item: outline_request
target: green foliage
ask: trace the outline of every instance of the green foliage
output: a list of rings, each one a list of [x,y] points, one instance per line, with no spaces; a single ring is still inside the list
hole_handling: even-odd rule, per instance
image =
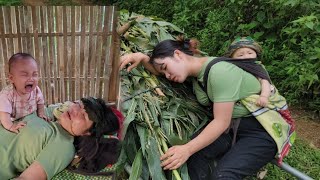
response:
[[[18,5],[22,5],[22,1],[20,0],[0,0],[0,5],[3,6],[11,6]]]
[[[305,104],[306,108],[310,108],[319,111],[320,107],[320,87],[319,83],[320,69],[320,25],[319,21],[320,15],[320,5],[318,1],[314,0],[270,0],[266,1],[250,0],[235,0],[223,1],[217,0],[213,1],[193,0],[164,1],[152,0],[148,1],[140,0],[117,1],[120,8],[129,9],[129,11],[137,12],[148,15],[155,15],[173,23],[184,30],[185,34],[189,37],[195,37],[199,39],[201,43],[201,50],[213,56],[222,56],[226,50],[231,41],[236,37],[249,35],[262,44],[263,48],[262,61],[266,66],[274,83],[280,91],[287,99],[290,104],[294,104],[298,103]]]
[[[172,21],[172,16],[174,13],[175,8],[172,8],[174,4],[174,1],[163,1],[151,0],[153,1],[147,0],[129,0],[131,1],[125,0],[119,0],[112,4],[118,6],[119,9],[126,9],[131,12],[133,12],[147,16],[157,16],[162,18],[170,22]]]

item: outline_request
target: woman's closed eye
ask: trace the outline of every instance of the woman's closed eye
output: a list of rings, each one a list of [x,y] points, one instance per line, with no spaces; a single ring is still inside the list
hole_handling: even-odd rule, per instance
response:
[[[85,119],[85,117],[83,109],[80,102],[78,101],[74,101],[74,103],[78,105],[80,109],[79,113],[81,116],[81,118]]]
[[[163,64],[162,64],[160,68],[160,70],[165,71],[167,68],[167,66]]]

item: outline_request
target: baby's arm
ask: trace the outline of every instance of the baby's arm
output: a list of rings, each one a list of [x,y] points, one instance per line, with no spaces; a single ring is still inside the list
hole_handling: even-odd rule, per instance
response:
[[[264,79],[258,79],[260,80],[261,88],[261,92],[260,96],[257,101],[257,103],[259,106],[266,107],[268,103],[268,98],[269,98],[271,93],[271,89],[270,86],[271,86],[268,80]]]
[[[50,121],[50,118],[45,115],[44,109],[44,107],[45,109],[44,104],[37,104],[37,113],[38,117],[39,117],[47,121]]]
[[[0,112],[0,120],[3,127],[9,131],[16,133],[18,133],[20,128],[24,127],[26,124],[25,122],[21,121],[17,123],[14,123],[11,121],[10,114],[6,112]]]

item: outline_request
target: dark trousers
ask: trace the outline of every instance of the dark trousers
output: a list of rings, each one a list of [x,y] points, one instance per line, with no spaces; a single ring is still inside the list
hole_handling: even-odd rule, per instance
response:
[[[233,135],[232,131],[223,134],[214,142],[191,156],[187,162],[189,175],[192,180],[213,180],[215,179],[224,180],[242,179],[247,176],[255,173],[274,158],[277,151],[277,147],[275,142],[254,117],[247,117],[241,119],[236,138],[236,143],[232,146],[231,146]],[[214,159],[217,162],[214,166]]]

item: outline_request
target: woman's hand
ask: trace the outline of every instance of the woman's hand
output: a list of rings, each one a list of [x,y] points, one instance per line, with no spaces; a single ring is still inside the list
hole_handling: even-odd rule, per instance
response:
[[[136,67],[142,62],[146,63],[151,59],[148,56],[142,53],[138,52],[139,53],[134,53],[123,55],[120,59],[120,69],[122,69],[127,65],[129,65],[127,69],[128,72],[132,70],[132,69]]]
[[[169,148],[168,150],[165,154],[160,157],[161,162],[162,161],[161,165],[165,171],[166,170],[169,169],[169,170],[173,170],[178,168],[186,162],[191,155],[191,152],[188,150],[190,149],[185,146],[187,145],[179,145]]]

